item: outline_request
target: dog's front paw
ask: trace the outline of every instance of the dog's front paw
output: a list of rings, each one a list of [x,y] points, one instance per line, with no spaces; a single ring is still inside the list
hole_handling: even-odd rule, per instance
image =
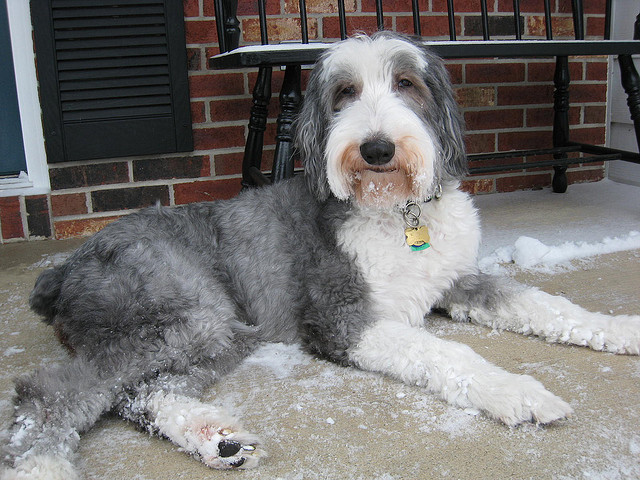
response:
[[[161,434],[167,437],[185,451],[197,457],[209,467],[219,469],[244,469],[256,467],[262,459],[267,456],[265,451],[260,447],[258,438],[242,429],[236,421],[215,407],[190,398],[170,394],[166,395],[159,393],[153,401],[157,409],[155,424]]]
[[[510,426],[514,426],[528,422],[547,424],[567,418],[573,413],[571,406],[566,402],[545,389],[543,385],[532,377],[527,375],[516,375],[512,374],[502,375],[498,374],[487,378],[487,384],[475,389],[476,394],[472,396],[470,391],[470,400],[485,411],[491,416]]]
[[[199,457],[203,463],[212,468],[219,469],[246,469],[256,467],[262,459],[267,456],[265,451],[259,445],[259,440],[254,436],[237,428],[225,427],[217,427],[213,425],[205,424],[199,428],[196,426],[195,431],[191,431],[189,435],[192,445],[196,449],[193,453]]]

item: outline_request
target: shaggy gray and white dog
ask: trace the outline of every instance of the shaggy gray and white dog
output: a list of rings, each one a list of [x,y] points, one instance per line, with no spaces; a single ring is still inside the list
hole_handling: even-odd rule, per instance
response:
[[[461,121],[443,62],[416,41],[387,32],[348,40],[332,46],[315,67],[297,126],[297,142],[306,174],[268,187],[245,191],[232,200],[168,208],[149,208],[113,223],[85,243],[62,265],[40,274],[30,299],[31,307],[49,323],[72,354],[67,362],[43,368],[17,381],[15,418],[5,450],[5,478],[72,479],[78,476],[72,462],[81,432],[88,430],[106,412],[113,411],[153,433],[166,437],[213,468],[254,468],[266,454],[257,438],[215,407],[197,400],[204,390],[229,371],[262,342],[302,342],[310,352],[339,363],[390,375],[410,384],[422,386],[453,405],[477,408],[509,425],[530,422],[549,423],[569,416],[572,408],[531,377],[511,374],[489,363],[464,345],[438,339],[421,328],[432,309],[446,309],[452,318],[618,353],[638,354],[640,347],[640,316],[611,317],[588,312],[563,299],[530,288],[498,286],[496,281],[479,273],[476,264],[480,225],[470,197],[457,188],[466,170]]]

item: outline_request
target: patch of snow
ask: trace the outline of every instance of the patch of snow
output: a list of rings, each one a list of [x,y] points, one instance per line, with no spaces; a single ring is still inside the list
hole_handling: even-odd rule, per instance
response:
[[[549,246],[534,238],[521,235],[512,246],[506,246],[498,248],[491,254],[479,260],[480,269],[486,273],[501,273],[501,264],[515,264],[522,269],[540,271],[547,273],[553,273],[558,270],[554,268],[560,265],[566,267],[571,260],[583,259],[598,255],[636,249],[640,249],[640,232],[634,230],[620,237],[604,237],[601,241],[592,243],[584,242],[565,242],[559,245]]]
[[[256,366],[268,369],[278,378],[284,378],[289,376],[295,367],[306,365],[310,362],[310,356],[302,351],[301,347],[297,344],[272,343],[266,344],[260,347],[250,356],[244,362],[245,365],[249,365]]]
[[[4,351],[3,356],[8,357],[25,351],[25,348],[14,346],[8,348]]]

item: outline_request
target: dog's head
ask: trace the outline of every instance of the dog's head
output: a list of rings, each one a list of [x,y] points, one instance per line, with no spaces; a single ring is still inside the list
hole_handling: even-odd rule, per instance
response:
[[[359,36],[333,45],[320,59],[310,78],[305,100],[296,125],[296,144],[302,158],[310,188],[321,201],[331,194],[342,200],[354,200],[363,205],[386,208],[412,200],[422,200],[434,191],[439,182],[463,176],[467,169],[462,134],[462,123],[447,72],[440,58],[417,41],[397,34],[382,32],[370,36]]]

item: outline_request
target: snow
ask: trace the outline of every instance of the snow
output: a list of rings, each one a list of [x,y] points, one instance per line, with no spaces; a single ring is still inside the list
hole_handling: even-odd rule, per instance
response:
[[[483,226],[483,240],[480,248],[479,265],[485,273],[505,273],[500,264],[515,264],[518,268],[552,273],[565,270],[573,260],[586,259],[597,255],[640,248],[640,188],[607,180],[596,183],[571,185],[566,194],[553,194],[549,190],[527,191],[474,197],[479,209]]]

